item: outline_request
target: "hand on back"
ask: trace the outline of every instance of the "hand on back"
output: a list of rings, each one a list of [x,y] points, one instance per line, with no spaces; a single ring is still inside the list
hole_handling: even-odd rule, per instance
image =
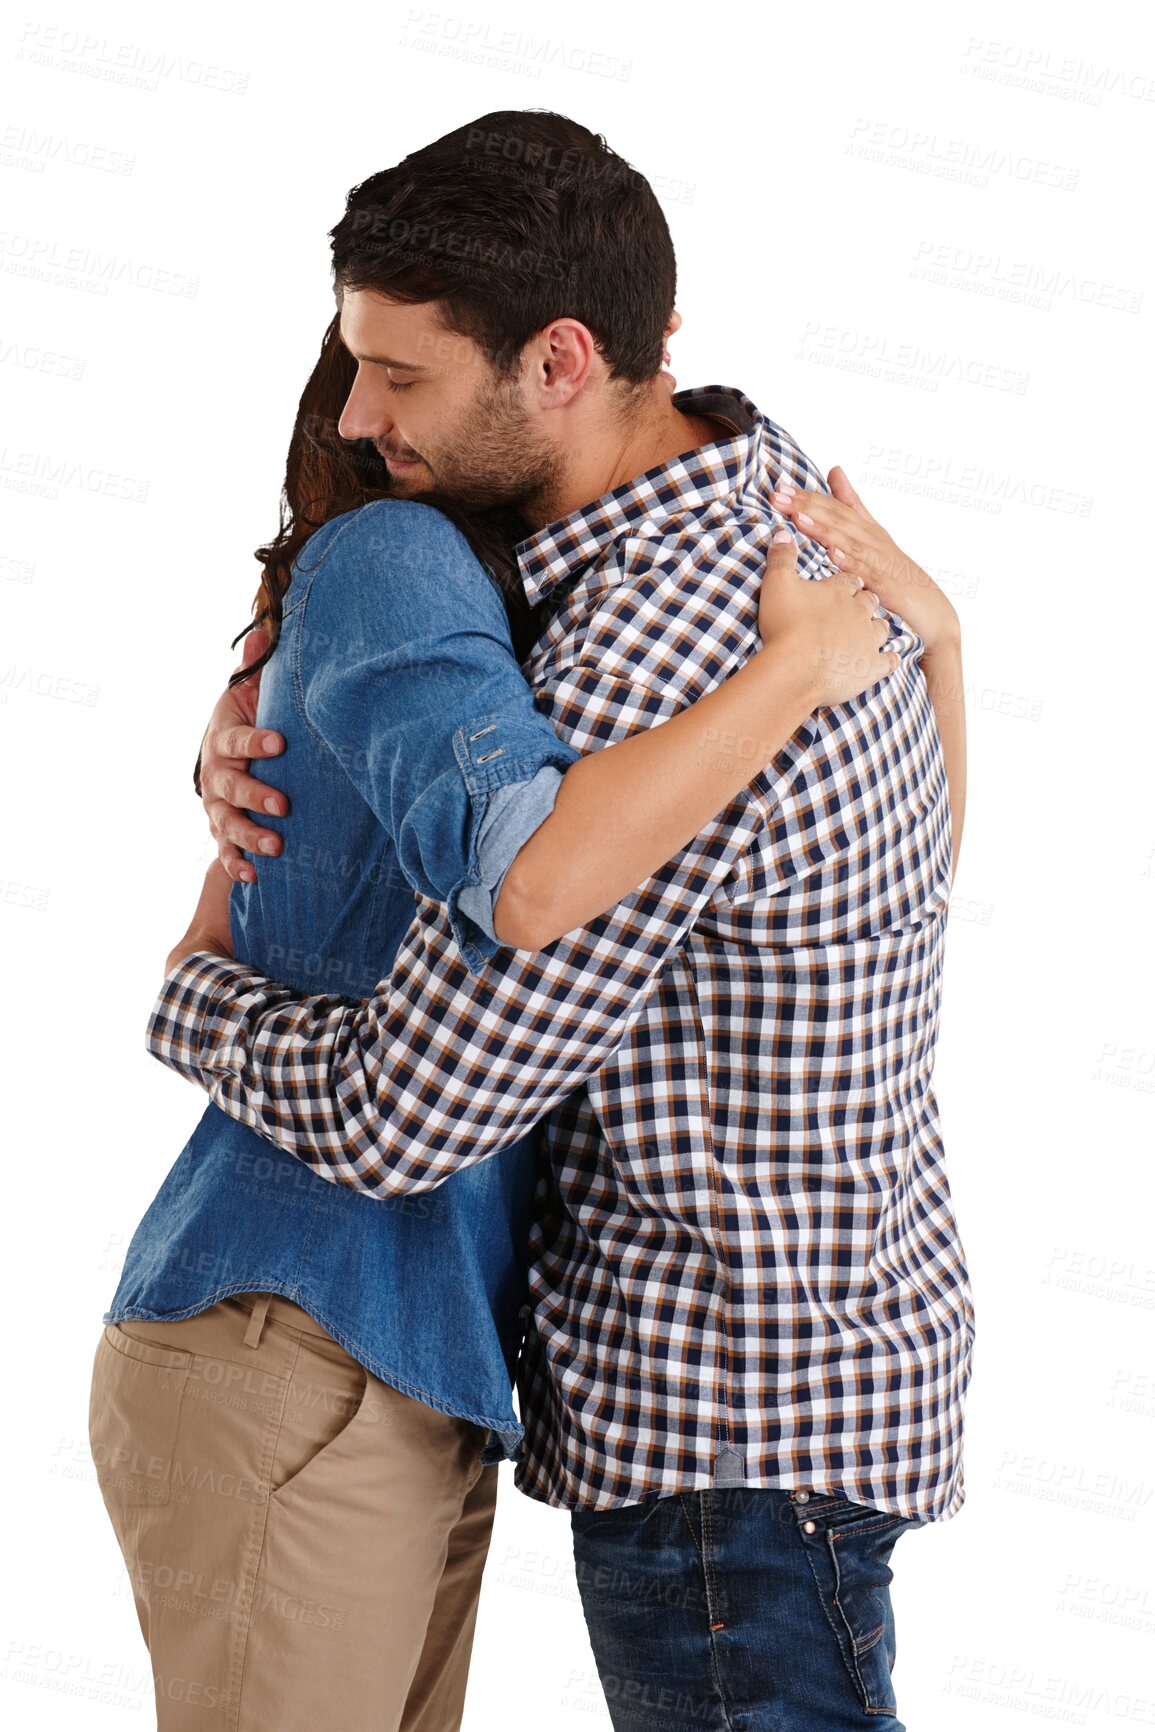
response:
[[[250,774],[250,761],[277,756],[285,746],[281,734],[255,727],[260,677],[259,673],[226,689],[213,709],[201,748],[201,793],[210,829],[218,845],[218,859],[232,881],[255,881],[255,870],[242,851],[272,855],[280,853],[282,839],[275,831],[263,828],[249,816],[250,811],[286,815],[289,803],[285,796]],[[248,666],[264,652],[267,642],[264,632],[253,630],[246,636],[242,666]]]

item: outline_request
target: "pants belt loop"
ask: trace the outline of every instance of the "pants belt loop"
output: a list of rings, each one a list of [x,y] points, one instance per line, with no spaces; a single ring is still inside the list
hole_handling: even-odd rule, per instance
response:
[[[259,1345],[272,1295],[263,1293],[258,1298],[253,1308],[248,1326],[244,1338],[244,1345],[256,1349]]]

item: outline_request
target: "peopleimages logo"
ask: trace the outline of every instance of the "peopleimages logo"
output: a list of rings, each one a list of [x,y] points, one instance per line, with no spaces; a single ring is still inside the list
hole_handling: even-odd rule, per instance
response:
[[[128,176],[134,173],[135,155],[81,138],[76,138],[12,121],[0,130],[0,164],[42,174],[48,163],[59,163],[106,173]]]
[[[631,74],[632,62],[602,51],[513,28],[503,28],[490,20],[410,6],[403,24],[399,46],[417,48],[539,79],[545,69],[566,70],[615,81],[627,81]]]
[[[1144,293],[1133,286],[1120,285],[1061,266],[984,251],[964,245],[923,239],[918,243],[910,276],[938,286],[951,287],[1048,312],[1058,297],[1078,304],[1131,313],[1140,312]]]
[[[936,130],[860,117],[854,123],[844,154],[982,188],[989,186],[992,175],[1025,183],[1071,191],[1076,189],[1080,170],[1019,151],[964,138],[940,136]]]
[[[162,79],[239,96],[247,90],[249,74],[197,58],[120,40],[101,34],[89,34],[55,24],[26,23],[15,57],[20,60],[155,94]]]
[[[487,270],[513,268],[540,276],[562,279],[569,275],[571,267],[567,260],[529,248],[516,249],[505,243],[476,236],[467,236],[448,228],[367,210],[355,213],[353,226],[371,250],[375,242],[381,252],[395,253],[416,261],[435,259],[460,269],[480,267]]]
[[[1146,102],[1155,101],[1155,77],[1149,73],[1128,71],[1120,67],[1057,54],[1036,46],[971,36],[963,53],[963,60],[958,70],[973,77],[1092,106],[1101,106],[1104,94]]]

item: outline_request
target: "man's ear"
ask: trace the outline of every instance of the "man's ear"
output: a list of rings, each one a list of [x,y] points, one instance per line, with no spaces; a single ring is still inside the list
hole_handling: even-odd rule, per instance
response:
[[[587,390],[605,365],[591,332],[577,320],[564,318],[553,321],[536,335],[526,347],[526,369],[523,373],[523,388],[533,396],[536,407],[543,410],[569,408],[583,390]]]

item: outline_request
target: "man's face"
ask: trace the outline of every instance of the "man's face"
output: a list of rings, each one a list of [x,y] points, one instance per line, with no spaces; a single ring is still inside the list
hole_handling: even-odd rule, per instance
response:
[[[472,339],[443,330],[432,303],[409,305],[390,302],[372,290],[345,290],[341,297],[340,332],[343,343],[358,362],[356,377],[338,423],[343,438],[370,438],[388,466],[393,491],[404,496],[435,488],[473,507],[521,501],[556,483],[561,467],[561,455],[545,440],[526,409],[518,380],[496,379],[483,352]]]

